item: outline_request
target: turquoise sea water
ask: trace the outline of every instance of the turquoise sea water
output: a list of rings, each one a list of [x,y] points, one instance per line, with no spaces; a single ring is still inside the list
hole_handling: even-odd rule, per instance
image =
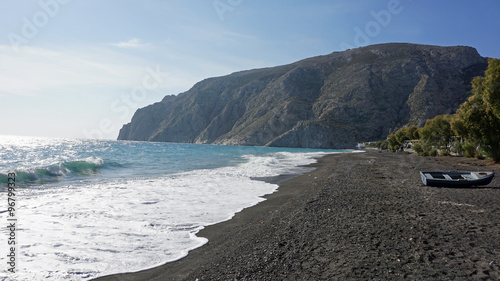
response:
[[[278,186],[255,179],[257,178],[305,172],[306,168],[301,167],[328,153],[337,153],[341,151],[302,149],[203,145],[96,140],[56,139],[46,138],[0,136],[0,221],[7,225],[8,213],[8,173],[15,172],[16,226],[16,274],[9,273],[7,264],[9,249],[7,243],[10,232],[7,228],[1,228],[0,249],[0,280],[82,280],[113,273],[135,271],[148,268],[181,258],[189,251],[206,243],[206,239],[196,237],[196,233],[205,226],[229,219],[238,211],[262,201],[262,196],[274,192]]]

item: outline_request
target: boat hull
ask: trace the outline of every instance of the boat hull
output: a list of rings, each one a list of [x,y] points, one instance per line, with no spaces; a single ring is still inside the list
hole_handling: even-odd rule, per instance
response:
[[[420,173],[421,179],[424,184],[428,186],[439,187],[465,187],[482,186],[490,184],[494,176],[494,172],[435,172],[425,171]]]

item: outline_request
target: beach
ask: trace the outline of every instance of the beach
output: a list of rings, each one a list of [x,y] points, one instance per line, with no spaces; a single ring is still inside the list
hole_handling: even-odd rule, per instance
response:
[[[481,160],[458,157],[440,157],[432,158],[418,157],[412,154],[370,151],[365,153],[333,154],[319,159],[314,171],[288,179],[286,175],[278,178],[270,178],[266,181],[280,181],[278,191],[266,197],[266,201],[237,213],[232,219],[203,229],[196,236],[208,238],[209,243],[192,251],[183,259],[141,272],[113,275],[99,278],[95,280],[500,280],[500,165]],[[419,177],[420,170],[494,170],[497,176],[490,185],[480,188],[438,188],[423,186]]]

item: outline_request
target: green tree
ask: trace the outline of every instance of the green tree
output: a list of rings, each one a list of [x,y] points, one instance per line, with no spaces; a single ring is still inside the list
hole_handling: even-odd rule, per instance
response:
[[[426,121],[425,126],[421,129],[420,134],[421,139],[425,144],[425,145],[430,147],[434,146],[436,149],[443,148],[448,152],[450,151],[448,146],[450,143],[454,134],[453,133],[450,123],[454,117],[451,115],[439,115],[434,118]]]
[[[399,149],[400,144],[397,139],[395,134],[391,134],[393,135],[389,135],[388,140],[387,138],[388,144],[388,149],[392,152],[396,151],[397,149],[398,147]]]
[[[490,60],[488,69],[485,74],[485,77],[477,77],[473,80],[472,87],[472,91],[473,95],[463,104],[457,112],[457,118],[452,124],[453,129],[459,136],[463,137],[472,143],[480,146],[484,152],[496,162],[500,162],[500,99],[499,95],[500,73],[500,59]]]
[[[500,59],[490,59],[489,62],[488,68],[485,74],[484,80],[482,80],[482,88],[484,95],[484,101],[487,106],[497,118],[500,118]]]
[[[394,151],[398,150],[401,146],[403,144],[407,141],[410,140],[418,139],[419,138],[418,129],[416,126],[411,126],[413,127],[403,128],[399,130],[395,133],[389,136],[387,140],[389,149],[392,151]]]
[[[399,130],[395,133],[395,137],[397,141],[397,142],[400,146],[402,144],[407,140],[409,140],[406,133],[406,128],[405,130],[404,128]]]
[[[419,127],[414,126],[410,126],[412,127],[407,128],[405,132],[406,136],[408,140],[412,140],[419,139],[418,128]]]
[[[418,131],[418,127],[414,126],[411,127],[399,129],[394,135],[399,144],[403,144],[404,143],[408,140],[412,140],[417,139],[419,138]]]

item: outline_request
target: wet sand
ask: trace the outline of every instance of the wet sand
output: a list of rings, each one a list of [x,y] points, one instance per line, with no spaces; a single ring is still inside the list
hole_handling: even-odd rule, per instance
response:
[[[267,200],[238,214],[231,220],[205,228],[197,235],[210,239],[207,244],[193,251],[184,259],[145,271],[101,277],[97,280],[500,280],[500,167],[481,160],[456,157],[423,158],[408,154],[368,152],[364,153],[330,155],[320,159],[312,172],[280,182],[279,192],[266,196]],[[419,170],[495,170],[496,176],[491,184],[483,188],[437,188],[424,186],[419,179]]]

